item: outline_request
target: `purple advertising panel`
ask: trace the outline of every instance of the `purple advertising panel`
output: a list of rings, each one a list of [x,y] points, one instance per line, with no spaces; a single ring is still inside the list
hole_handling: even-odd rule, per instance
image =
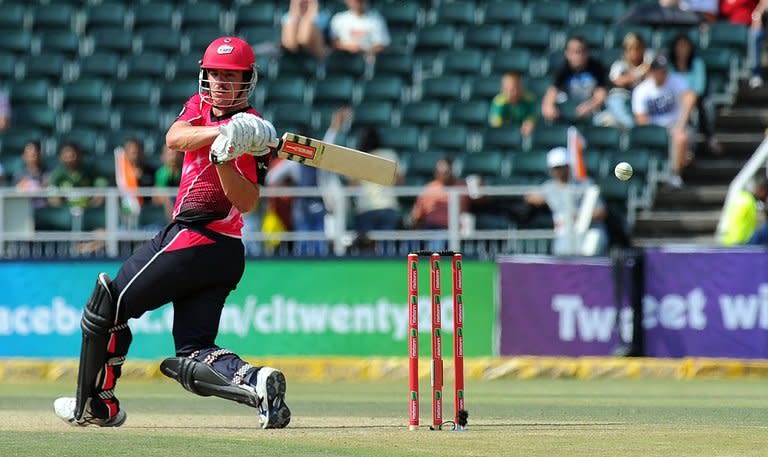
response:
[[[646,250],[646,292],[643,302],[646,351],[648,355],[662,357],[704,356],[709,357],[768,358],[768,252],[761,250],[687,250],[682,247]]]
[[[610,355],[617,346],[619,328],[627,338],[631,335],[631,310],[625,306],[618,319],[615,305],[611,265],[607,259],[559,259],[552,257],[530,256],[509,256],[499,258],[499,266],[501,287],[500,314],[500,355],[549,355],[556,356]]]

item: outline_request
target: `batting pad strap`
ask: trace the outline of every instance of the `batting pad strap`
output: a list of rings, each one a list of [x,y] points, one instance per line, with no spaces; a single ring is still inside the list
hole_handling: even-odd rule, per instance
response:
[[[193,359],[182,357],[172,357],[164,360],[161,364],[160,369],[163,374],[178,381],[186,390],[201,396],[215,396],[231,400],[258,408],[260,401],[253,388],[246,384],[236,385],[221,374],[215,371],[211,366]]]
[[[251,365],[246,363],[238,369],[234,374],[232,380],[233,384],[240,385],[245,384],[245,377],[248,372],[255,368]]]

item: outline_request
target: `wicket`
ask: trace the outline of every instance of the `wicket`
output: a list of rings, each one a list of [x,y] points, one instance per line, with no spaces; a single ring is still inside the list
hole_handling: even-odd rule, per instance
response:
[[[463,430],[466,425],[468,415],[464,406],[463,329],[464,312],[463,301],[462,268],[462,254],[454,251],[418,251],[408,254],[408,311],[409,333],[408,351],[409,355],[409,430],[417,430],[419,423],[418,334],[419,330],[418,307],[418,257],[429,257],[430,263],[431,350],[432,425],[430,430],[440,430],[444,424],[451,423],[454,430]],[[452,265],[454,376],[454,420],[443,422],[443,378],[440,263],[441,257],[452,257]]]

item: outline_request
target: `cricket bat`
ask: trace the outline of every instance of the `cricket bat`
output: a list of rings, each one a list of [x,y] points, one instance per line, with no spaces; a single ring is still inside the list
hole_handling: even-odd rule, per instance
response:
[[[286,132],[276,144],[269,145],[276,149],[279,157],[294,161],[317,168],[341,174],[353,178],[384,185],[394,185],[396,177],[397,165],[394,161],[360,151],[292,133]]]

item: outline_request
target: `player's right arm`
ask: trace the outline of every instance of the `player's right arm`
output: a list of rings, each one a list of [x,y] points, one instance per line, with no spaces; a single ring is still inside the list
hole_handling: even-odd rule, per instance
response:
[[[193,126],[190,122],[182,120],[177,120],[170,127],[166,135],[166,143],[168,147],[175,150],[188,151],[211,145],[219,133],[219,126]]]

